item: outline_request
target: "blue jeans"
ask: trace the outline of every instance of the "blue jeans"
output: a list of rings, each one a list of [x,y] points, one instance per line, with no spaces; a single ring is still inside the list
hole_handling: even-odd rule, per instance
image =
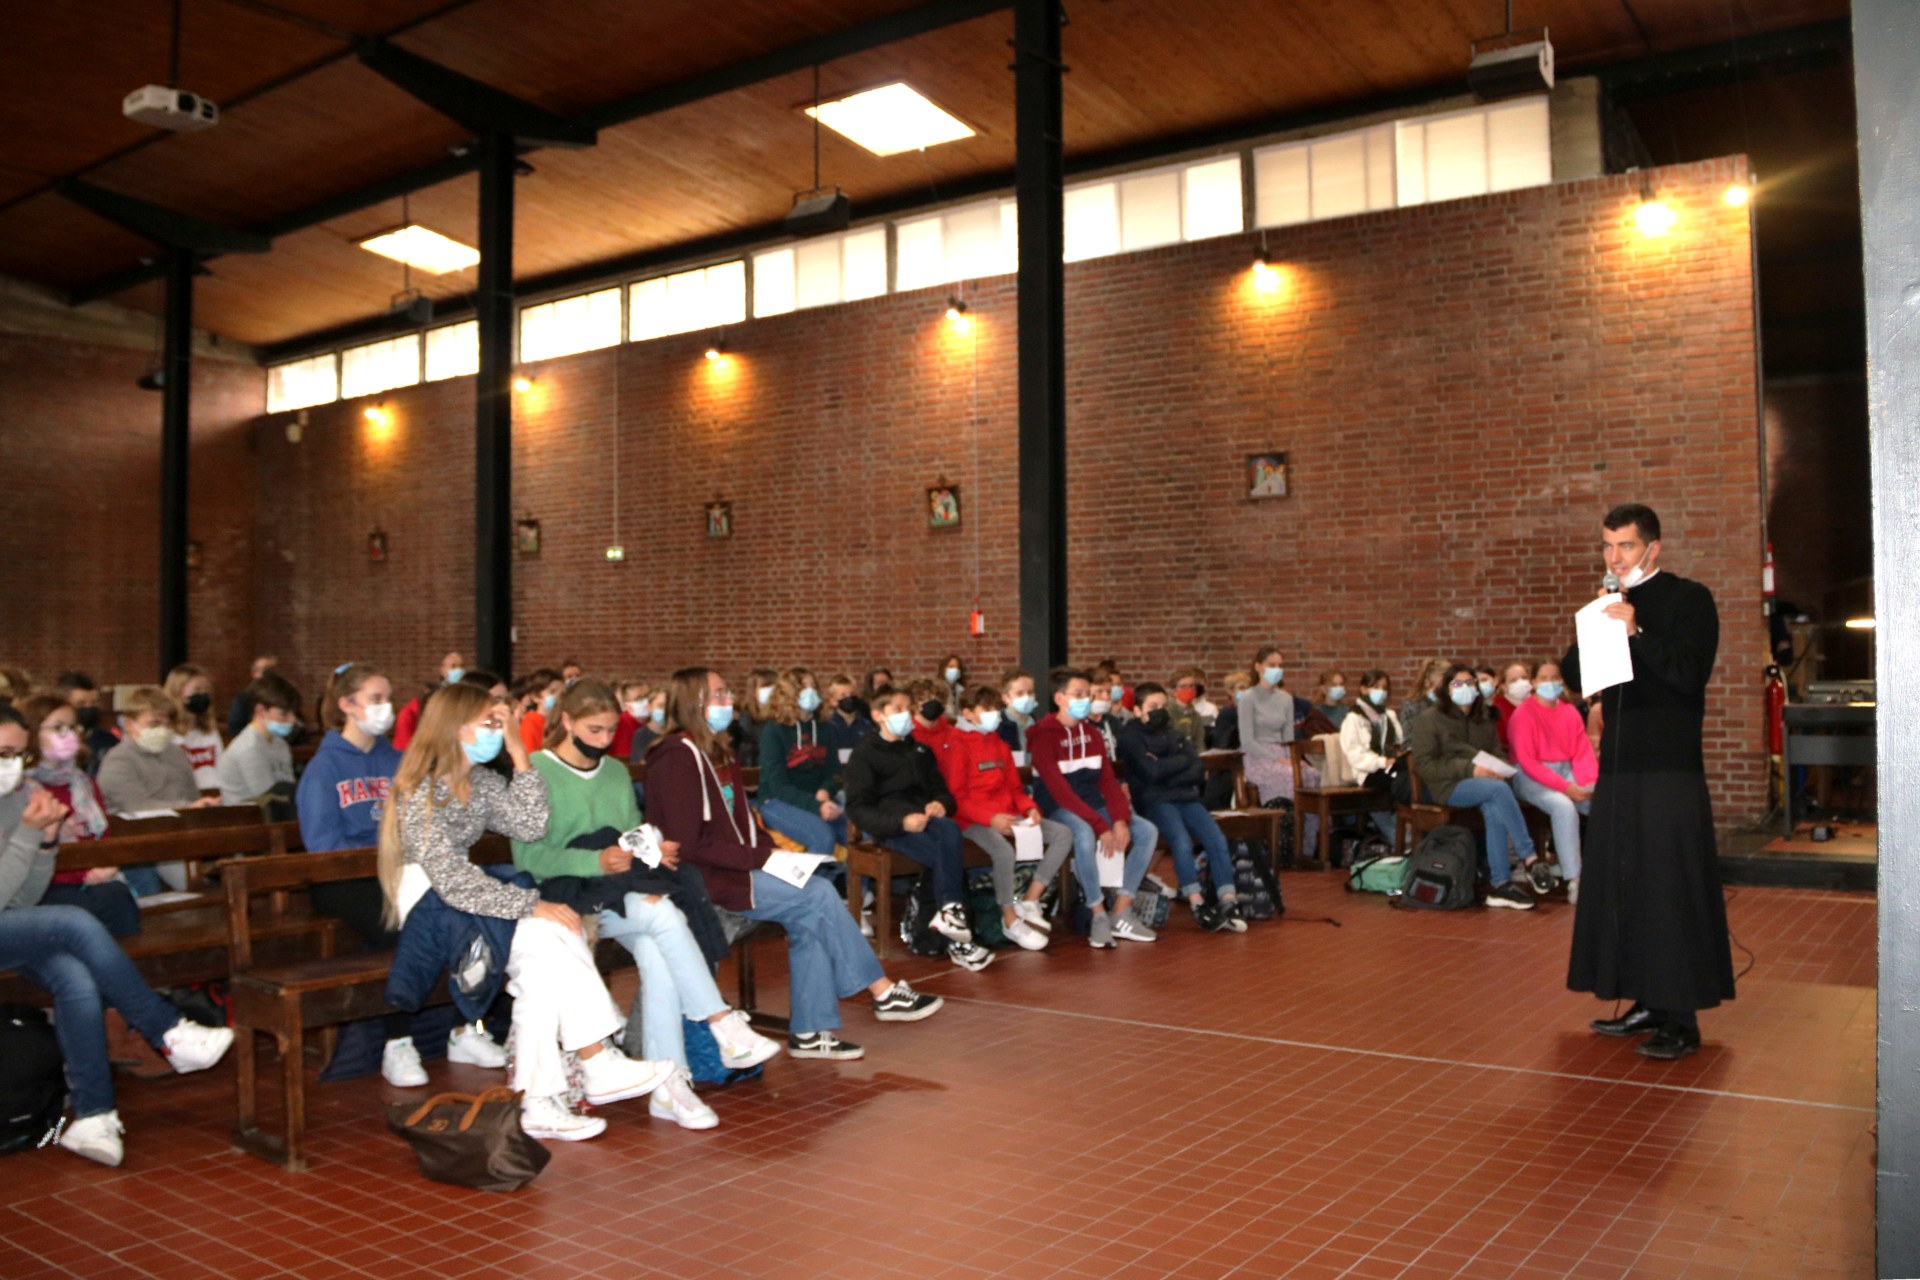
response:
[[[839,1029],[839,999],[854,996],[885,976],[871,948],[830,882],[815,874],[799,889],[758,869],[750,874],[754,906],[742,913],[748,918],[780,923],[788,934],[790,981],[790,1031],[800,1035]]]
[[[1510,846],[1524,860],[1533,856],[1535,849],[1511,786],[1504,779],[1472,777],[1456,784],[1445,802],[1452,807],[1477,807],[1485,823],[1490,882],[1497,887],[1511,880]]]
[[[1098,837],[1092,826],[1062,806],[1051,815],[1053,819],[1068,827],[1074,838],[1074,867],[1083,895],[1090,908],[1098,907],[1105,902],[1099,880],[1098,855]],[[1159,831],[1151,821],[1137,814],[1130,821],[1130,842],[1125,858],[1120,895],[1131,897],[1135,894],[1149,866],[1159,839]],[[1106,809],[1095,810],[1104,818],[1108,817]]]
[[[40,906],[0,911],[0,969],[15,969],[48,990],[54,998],[55,1026],[76,1118],[84,1118],[116,1109],[103,1022],[103,1005],[117,1009],[131,1027],[159,1049],[165,1033],[182,1020],[180,1012],[148,987],[128,957],[96,917],[76,906]]]
[[[952,819],[931,817],[922,832],[904,832],[881,841],[884,847],[907,857],[927,868],[932,878],[935,901],[941,905],[965,901],[964,866],[964,842],[960,828]]]
[[[1219,896],[1235,897],[1236,883],[1232,856],[1226,839],[1209,811],[1198,801],[1182,802],[1165,802],[1144,807],[1142,811],[1169,845],[1182,895],[1190,898],[1201,891],[1193,850],[1197,840],[1207,856],[1211,879]]]
[[[682,1018],[702,1021],[729,1008],[716,985],[704,955],[693,936],[680,909],[668,898],[650,902],[642,894],[628,893],[623,904],[624,914],[604,909],[598,917],[602,937],[616,940],[633,954],[639,974],[639,988],[626,1046],[649,1060],[672,1060],[687,1067]],[[640,1038],[636,1041],[631,1031],[634,1022],[639,1022]]]
[[[820,817],[817,806],[809,810],[775,799],[762,799],[759,803],[761,820],[768,828],[800,844],[807,852],[831,854],[837,844],[846,844],[848,834],[845,814],[830,822]]]
[[[1550,820],[1555,854],[1564,878],[1571,880],[1581,876],[1581,843],[1579,815],[1590,812],[1591,801],[1576,802],[1563,792],[1547,787],[1521,771],[1512,781],[1513,788],[1520,799],[1544,812]],[[1571,783],[1573,774],[1571,762],[1542,762],[1546,767]]]

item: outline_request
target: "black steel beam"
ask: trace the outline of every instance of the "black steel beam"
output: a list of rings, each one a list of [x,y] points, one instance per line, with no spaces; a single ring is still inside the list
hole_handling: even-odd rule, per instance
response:
[[[195,270],[194,253],[183,248],[168,255],[161,373],[162,415],[160,460],[159,625],[156,683],[162,682],[168,670],[188,660],[189,643],[186,548],[188,540],[192,307]]]
[[[1018,529],[1020,656],[1044,688],[1047,670],[1067,659],[1068,632],[1064,292],[1064,179],[1061,36],[1065,15],[1058,0],[1017,0],[1014,9],[1014,52],[1018,242],[1017,313],[1017,461],[1019,480]]]
[[[357,54],[362,64],[428,106],[481,136],[500,136],[548,146],[589,147],[597,143],[597,129],[548,110],[385,41],[370,41],[360,47]]]
[[[77,180],[70,180],[61,183],[57,189],[64,198],[122,227],[165,246],[188,250],[196,255],[231,253],[265,253],[272,247],[270,238],[257,232],[232,230],[154,203]]]
[[[511,138],[496,134],[481,143],[478,235],[480,256],[477,301],[479,364],[476,382],[475,487],[475,604],[476,646],[481,667],[511,678],[513,650],[511,561],[512,447],[511,387],[515,298],[512,269],[514,201],[517,155]]]
[[[1577,62],[1562,64],[1561,75],[1595,74],[1614,102],[1715,85],[1758,74],[1777,75],[1845,62],[1852,54],[1852,24],[1846,19],[1835,19],[1617,63],[1583,67]]]

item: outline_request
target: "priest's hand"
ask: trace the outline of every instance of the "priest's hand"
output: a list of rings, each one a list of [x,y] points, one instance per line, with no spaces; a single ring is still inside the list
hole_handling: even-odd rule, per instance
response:
[[[1639,633],[1634,606],[1623,599],[1605,607],[1603,612],[1606,616],[1620,620],[1626,624],[1627,634],[1631,636]]]

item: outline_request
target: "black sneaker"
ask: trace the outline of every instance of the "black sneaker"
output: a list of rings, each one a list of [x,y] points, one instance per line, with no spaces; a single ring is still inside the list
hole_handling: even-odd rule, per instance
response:
[[[876,1020],[906,1022],[917,1021],[931,1016],[945,1004],[941,997],[915,992],[905,980],[896,980],[886,995],[873,999],[873,1009]]]
[[[1205,932],[1216,932],[1226,928],[1222,907],[1204,902],[1191,904],[1191,910],[1197,925]]]
[[[1249,924],[1241,909],[1237,897],[1223,902],[1220,907],[1222,918],[1222,931],[1245,933],[1249,931]]]
[[[790,1057],[836,1060],[855,1060],[864,1057],[864,1049],[856,1044],[839,1040],[830,1030],[804,1034],[789,1034],[787,1045]]]
[[[1543,896],[1551,892],[1557,880],[1553,864],[1543,858],[1534,860],[1527,865],[1526,870],[1529,885],[1535,894]]]
[[[1510,882],[1493,887],[1487,894],[1486,905],[1491,908],[1505,908],[1521,910],[1533,910],[1536,905],[1535,900]]]

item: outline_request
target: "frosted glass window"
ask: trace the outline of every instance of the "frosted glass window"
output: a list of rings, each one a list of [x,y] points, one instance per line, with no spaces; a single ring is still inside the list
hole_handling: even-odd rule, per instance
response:
[[[629,288],[629,340],[634,341],[738,323],[746,318],[745,262],[734,261],[639,282]]]
[[[622,340],[622,290],[614,287],[525,308],[521,311],[520,361],[531,362],[616,345]]]
[[[1180,239],[1180,175],[1176,170],[1125,178],[1120,181],[1121,247],[1125,252],[1173,243]]]
[[[841,300],[841,245],[838,238],[805,241],[796,247],[796,303],[799,309],[831,304]]]
[[[1005,271],[1017,271],[1019,237],[1017,200],[1007,199],[1001,202],[1001,253]]]
[[[1314,218],[1330,218],[1364,212],[1367,208],[1367,141],[1363,134],[1346,134],[1314,142],[1308,147],[1311,173],[1311,209]]]
[[[425,334],[425,380],[436,381],[461,376],[477,374],[479,363],[478,334],[477,321],[467,321],[430,330]]]
[[[1244,228],[1241,163],[1236,155],[1219,160],[1190,165],[1183,172],[1183,203],[1182,234],[1188,241],[1241,232]]]
[[[1254,159],[1256,224],[1265,227],[1288,225],[1308,221],[1312,216],[1311,189],[1308,144],[1285,144],[1256,151]]]
[[[1016,269],[1017,208],[1012,200],[987,200],[933,216],[899,223],[895,229],[896,288],[902,290],[929,287],[954,281],[1008,273]]]
[[[887,291],[887,241],[885,224],[850,233],[843,240],[843,301],[852,301],[884,295]]]
[[[421,342],[419,334],[413,333],[383,341],[345,349],[341,353],[341,392],[343,398],[353,398],[397,387],[415,385],[420,381]]]
[[[267,406],[269,412],[288,411],[330,402],[338,398],[338,378],[336,354],[329,353],[271,367],[267,371]]]
[[[1546,98],[1533,98],[1489,108],[1486,113],[1489,175],[1488,190],[1496,192],[1546,184],[1552,180],[1552,159],[1549,109]]]
[[[947,280],[976,278],[1000,274],[1012,268],[1002,246],[1002,216],[999,204],[995,201],[954,210],[944,215],[945,260]]]
[[[896,290],[905,291],[946,283],[944,251],[943,220],[938,215],[895,224]]]
[[[792,248],[783,248],[754,255],[753,309],[756,316],[768,316],[788,313],[796,309],[795,276],[795,254]]]
[[[1484,194],[1487,189],[1486,130],[1484,117],[1475,112],[1469,115],[1437,118],[1428,123],[1425,132],[1426,200],[1433,202]]]
[[[1071,262],[1114,254],[1120,251],[1118,184],[1112,180],[1069,189],[1064,192],[1064,260]]]
[[[1366,208],[1371,211],[1395,208],[1397,202],[1395,163],[1395,133],[1393,125],[1385,124],[1365,130],[1368,202]]]

